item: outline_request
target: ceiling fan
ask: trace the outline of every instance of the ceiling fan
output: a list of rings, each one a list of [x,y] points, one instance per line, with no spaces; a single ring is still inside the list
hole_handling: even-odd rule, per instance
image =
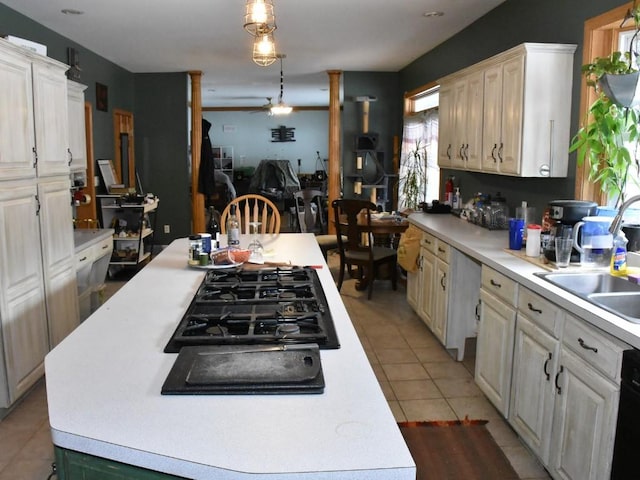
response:
[[[256,108],[255,110],[250,112],[251,113],[258,113],[265,112],[269,116],[273,115],[274,114],[270,111],[274,105],[272,102],[272,97],[264,97],[267,99],[267,103],[262,105],[262,106]]]

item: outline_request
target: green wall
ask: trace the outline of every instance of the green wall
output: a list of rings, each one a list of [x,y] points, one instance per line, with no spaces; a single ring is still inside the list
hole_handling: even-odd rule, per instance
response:
[[[617,0],[599,0],[595,2],[580,0],[538,0],[534,2],[527,0],[508,0],[461,32],[413,62],[400,72],[401,91],[411,90],[524,42],[559,43],[578,44],[574,59],[571,129],[572,135],[577,132],[580,118],[579,112],[583,33],[584,21],[628,2]],[[463,197],[466,201],[474,192],[493,193],[500,191],[507,199],[510,206],[514,207],[524,200],[537,207],[540,214],[549,200],[573,198],[574,192],[576,159],[573,153],[569,158],[568,177],[561,179],[523,179],[494,175],[446,170],[442,171],[441,182],[451,173],[460,184]]]

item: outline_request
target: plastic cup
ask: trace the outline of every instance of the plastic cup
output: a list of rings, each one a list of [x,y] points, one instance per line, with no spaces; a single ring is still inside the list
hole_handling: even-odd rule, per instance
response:
[[[555,248],[556,266],[560,268],[564,268],[569,266],[573,245],[573,239],[569,238],[555,238]]]
[[[523,241],[523,233],[525,224],[525,220],[522,218],[509,218],[509,248],[513,250],[521,250]]]

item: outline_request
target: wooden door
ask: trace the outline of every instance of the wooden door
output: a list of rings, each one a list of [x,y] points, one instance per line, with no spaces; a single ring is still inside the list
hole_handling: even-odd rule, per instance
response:
[[[136,188],[136,176],[134,150],[134,122],[133,113],[118,109],[114,109],[113,114],[114,138],[114,166],[117,177],[125,187]]]

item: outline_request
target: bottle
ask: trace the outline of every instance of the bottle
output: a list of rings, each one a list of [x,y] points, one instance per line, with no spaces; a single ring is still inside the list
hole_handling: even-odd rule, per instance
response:
[[[454,209],[460,209],[462,205],[462,203],[460,191],[459,187],[455,187],[455,192],[453,196],[452,207]]]
[[[207,225],[207,231],[211,236],[212,245],[212,249],[217,249],[219,246],[220,234],[221,230],[219,222],[219,215],[214,206],[210,206],[209,209],[209,221]]]
[[[445,196],[444,203],[450,206],[452,205],[453,190],[454,191],[453,177],[449,176],[445,184]]]
[[[238,248],[240,243],[239,238],[239,222],[236,213],[236,205],[232,204],[230,207],[230,211],[227,220],[226,224],[227,238],[227,243],[229,247],[234,248]]]
[[[625,276],[627,272],[627,239],[624,232],[620,231],[613,240],[613,246],[610,267],[610,274],[616,276]]]

